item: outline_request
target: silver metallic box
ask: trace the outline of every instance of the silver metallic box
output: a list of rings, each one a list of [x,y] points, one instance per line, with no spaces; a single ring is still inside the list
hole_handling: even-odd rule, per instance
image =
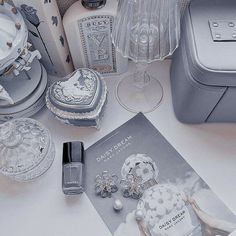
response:
[[[90,69],[79,69],[74,72],[66,77],[62,80],[54,83],[50,87],[47,92],[46,99],[46,103],[49,110],[54,113],[57,118],[65,123],[77,126],[88,127],[94,127],[99,128],[101,119],[103,114],[105,105],[107,100],[107,88],[106,84],[104,80],[100,74]]]

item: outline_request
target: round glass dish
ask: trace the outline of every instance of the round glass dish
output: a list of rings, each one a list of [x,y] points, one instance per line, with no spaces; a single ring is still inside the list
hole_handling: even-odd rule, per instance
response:
[[[52,141],[51,136],[49,132],[42,124],[35,120],[26,118],[21,118],[10,121],[0,125],[0,172],[4,175],[9,177],[17,181],[24,182],[35,179],[40,176],[47,171],[50,167],[54,159],[55,153],[55,147]]]

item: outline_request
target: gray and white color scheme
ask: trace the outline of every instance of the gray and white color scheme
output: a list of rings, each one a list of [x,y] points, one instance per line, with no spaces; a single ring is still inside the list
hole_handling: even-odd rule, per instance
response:
[[[48,90],[46,98],[46,103],[48,108],[58,119],[67,124],[86,127],[90,126],[99,128],[101,120],[103,114],[107,99],[107,88],[106,84],[104,80],[100,74],[92,70],[88,69],[79,69],[74,72],[62,80],[54,83]]]
[[[21,12],[25,19],[29,32],[29,37],[34,47],[39,50],[42,56],[42,62],[45,67],[50,74],[54,74],[60,76],[65,76],[73,71],[73,67],[66,38],[62,24],[61,16],[58,8],[56,0],[52,0],[48,1],[42,0],[33,1],[29,0],[13,0],[14,3]]]
[[[79,0],[57,0],[58,7],[62,17],[63,17],[66,11],[71,5],[77,1]]]
[[[128,59],[123,57],[120,53],[116,52],[115,48],[112,43],[111,34],[113,26],[114,16],[116,15],[117,5],[117,0],[110,0],[106,2],[106,4],[95,9],[89,9],[89,3],[103,3],[106,1],[77,1],[68,9],[63,18],[63,23],[71,54],[74,66],[76,69],[81,68],[89,68],[95,70],[104,75],[117,75],[126,72],[128,68]]]
[[[171,79],[173,103],[174,108],[177,118],[181,121],[187,123],[222,122],[236,122],[236,111],[234,108],[236,105],[236,63],[235,59],[236,43],[236,0],[192,0],[185,15],[182,25],[182,35],[180,45],[173,57],[171,72]]]
[[[94,206],[114,236],[127,236],[142,235],[140,229],[135,219],[135,212],[138,204],[138,209],[146,210],[144,222],[144,226],[149,231],[151,236],[170,235],[174,236],[179,235],[185,235],[204,236],[210,223],[214,222],[216,227],[226,231],[224,235],[228,235],[231,230],[236,228],[236,218],[211,190],[207,185],[181,156],[167,141],[153,125],[140,113],[132,119],[106,136],[86,150],[85,164],[86,182],[86,193]],[[136,174],[144,180],[154,179],[158,182],[145,191],[143,197],[139,201],[131,198],[123,198],[122,193],[120,189],[109,198],[104,199],[96,195],[94,187],[95,176],[106,170],[122,179],[125,173],[137,165],[141,168],[135,168]],[[120,199],[123,204],[123,209],[116,213],[113,208],[113,203],[114,199]],[[205,216],[212,216],[206,220],[200,220],[195,216],[204,211]],[[155,162],[155,165],[146,165],[139,160],[147,160],[151,163]],[[215,233],[217,229],[210,229],[211,233]],[[153,228],[153,223],[160,228]],[[229,229],[224,226],[230,225]],[[198,212],[195,206],[198,206]],[[167,224],[172,227],[166,227]],[[193,234],[186,234],[190,232]]]
[[[13,118],[26,117],[30,117],[41,109],[45,104],[44,98],[47,85],[47,74],[44,68],[40,63],[39,60],[41,56],[38,50],[32,51],[30,49],[32,45],[28,42],[28,31],[21,14],[15,7],[3,1],[0,5],[0,39],[1,43],[0,56],[0,122],[3,122]]]

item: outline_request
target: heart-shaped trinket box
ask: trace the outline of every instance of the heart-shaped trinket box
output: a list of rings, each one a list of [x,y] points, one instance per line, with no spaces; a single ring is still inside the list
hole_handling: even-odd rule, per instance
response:
[[[79,69],[74,72],[66,77],[62,80],[55,82],[48,90],[46,98],[46,103],[49,110],[54,113],[57,118],[65,123],[77,126],[91,127],[95,127],[99,128],[101,119],[107,99],[107,88],[106,84],[104,80],[100,74],[90,69]]]

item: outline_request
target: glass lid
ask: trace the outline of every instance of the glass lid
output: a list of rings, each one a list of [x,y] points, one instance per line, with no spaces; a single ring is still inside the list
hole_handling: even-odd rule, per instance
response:
[[[8,121],[0,126],[0,170],[3,174],[8,176],[21,174],[29,171],[33,169],[42,162],[47,155],[49,150],[51,141],[51,137],[49,131],[40,123],[32,119],[24,118]]]

